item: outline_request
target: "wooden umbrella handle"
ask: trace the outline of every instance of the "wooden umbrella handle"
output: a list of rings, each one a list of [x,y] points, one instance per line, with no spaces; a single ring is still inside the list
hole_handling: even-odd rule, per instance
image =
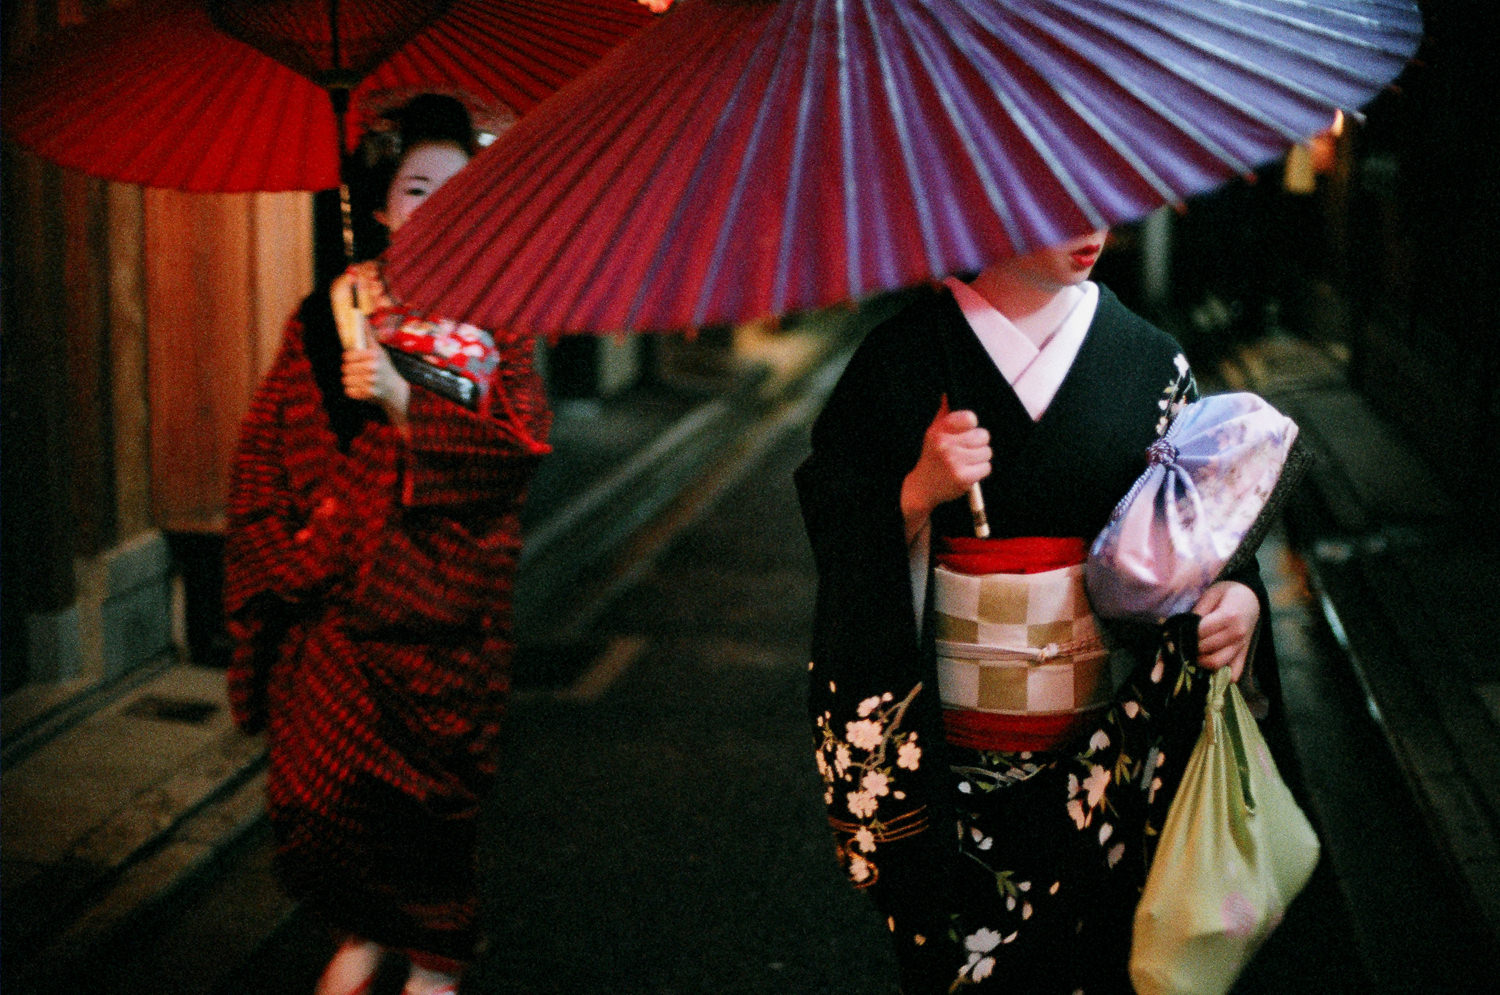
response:
[[[968,500],[974,524],[974,530],[977,538],[988,538],[990,534],[980,483],[976,482],[969,487]]]
[[[332,308],[342,344],[346,350],[367,348],[370,338],[368,333],[367,304],[361,298],[361,290],[357,279],[346,273],[335,280],[330,290]]]

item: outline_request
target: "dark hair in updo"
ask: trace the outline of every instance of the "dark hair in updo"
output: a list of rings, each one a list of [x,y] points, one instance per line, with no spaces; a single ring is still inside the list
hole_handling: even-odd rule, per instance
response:
[[[372,181],[378,181],[382,198],[402,160],[411,149],[425,143],[449,143],[458,146],[471,156],[478,150],[477,138],[468,109],[457,98],[435,93],[425,93],[378,115],[361,138],[359,156]]]
[[[388,190],[406,154],[419,145],[430,143],[449,143],[457,146],[472,157],[479,147],[472,117],[464,103],[455,97],[436,93],[424,93],[375,115],[363,135],[347,166],[357,241],[367,247],[385,243],[384,229],[373,221],[373,213],[384,207]]]

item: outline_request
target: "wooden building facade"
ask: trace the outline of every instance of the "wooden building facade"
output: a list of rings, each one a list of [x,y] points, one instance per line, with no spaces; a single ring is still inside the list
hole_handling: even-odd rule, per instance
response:
[[[285,318],[313,284],[312,195],[304,193],[218,195],[186,194],[106,182],[52,166],[7,142],[0,153],[3,267],[0,366],[0,430],[3,645],[0,655],[4,691],[41,683],[66,687],[108,680],[182,644],[179,592],[168,535],[212,534],[221,528],[230,452],[252,388],[274,354]],[[3,21],[6,65],[12,64],[37,39],[59,25],[78,23],[108,5],[98,0],[6,0]],[[100,128],[129,127],[129,122],[99,121]]]

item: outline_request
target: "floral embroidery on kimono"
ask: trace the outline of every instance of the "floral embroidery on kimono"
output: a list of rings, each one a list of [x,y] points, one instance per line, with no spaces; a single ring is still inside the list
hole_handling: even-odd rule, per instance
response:
[[[858,704],[856,720],[844,723],[842,732],[834,728],[832,712],[825,712],[818,722],[823,737],[815,754],[817,767],[825,785],[825,804],[836,810],[840,795],[849,819],[829,819],[837,837],[840,854],[855,887],[866,887],[878,880],[878,865],[874,857],[880,844],[902,839],[926,829],[927,817],[923,808],[882,817],[882,800],[900,801],[906,797],[900,771],[918,771],[923,757],[916,730],[902,728],[902,720],[920,686],[899,703],[891,693],[869,697]]]

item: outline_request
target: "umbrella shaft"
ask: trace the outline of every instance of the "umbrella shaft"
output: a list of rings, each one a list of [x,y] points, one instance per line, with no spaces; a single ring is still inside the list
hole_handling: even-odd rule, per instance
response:
[[[350,190],[347,181],[342,181],[339,188],[340,198],[340,209],[343,243],[346,263],[352,264],[355,260],[354,247],[353,217]]]

